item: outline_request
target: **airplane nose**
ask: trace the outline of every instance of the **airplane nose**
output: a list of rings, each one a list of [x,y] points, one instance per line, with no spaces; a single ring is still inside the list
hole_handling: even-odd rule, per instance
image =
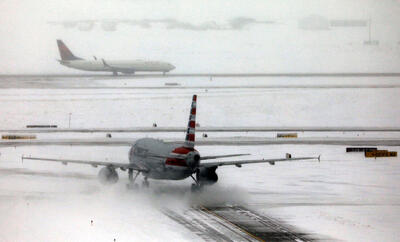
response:
[[[176,68],[174,65],[170,64],[171,71],[172,70]]]

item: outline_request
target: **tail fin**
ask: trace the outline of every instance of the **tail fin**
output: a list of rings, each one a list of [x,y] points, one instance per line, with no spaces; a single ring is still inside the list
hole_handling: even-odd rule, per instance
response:
[[[185,147],[190,148],[194,148],[195,142],[195,135],[196,117],[196,107],[197,95],[193,95],[192,103],[190,112],[188,124],[185,141],[184,146]]]
[[[73,55],[72,53],[64,43],[62,40],[57,40],[57,43],[60,54],[61,60],[79,60],[82,58],[79,58]]]

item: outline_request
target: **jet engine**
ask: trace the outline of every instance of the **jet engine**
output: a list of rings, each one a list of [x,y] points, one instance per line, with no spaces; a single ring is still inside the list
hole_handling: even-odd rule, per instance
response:
[[[218,181],[218,176],[216,173],[217,166],[213,167],[205,168],[200,168],[200,169],[197,176],[198,181],[203,185],[212,185]]]
[[[200,156],[198,152],[196,150],[195,152],[191,152],[187,154],[186,161],[187,165],[194,170],[199,166],[200,160]]]
[[[116,171],[113,167],[105,167],[99,170],[98,177],[101,183],[104,184],[112,184],[116,183],[119,179],[118,173]]]

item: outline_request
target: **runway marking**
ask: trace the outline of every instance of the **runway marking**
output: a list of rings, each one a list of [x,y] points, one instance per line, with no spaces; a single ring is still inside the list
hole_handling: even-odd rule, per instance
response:
[[[165,208],[162,212],[168,217],[178,223],[182,225],[192,232],[206,241],[235,241],[240,240],[253,241],[244,237],[240,234],[212,218],[198,212],[200,211],[195,209],[190,209],[186,211],[182,215],[174,211]],[[224,234],[223,229],[217,230],[216,224],[223,226],[224,228],[228,230],[230,237]],[[213,221],[213,225],[209,223]],[[211,219],[212,221],[207,221]]]
[[[184,226],[198,236],[207,241],[211,240],[216,241],[303,241],[311,241],[316,240],[309,235],[302,232],[273,218],[260,215],[255,212],[239,206],[221,206],[217,207],[197,206],[184,211],[173,211],[169,209],[163,209],[162,212],[167,216],[176,222]]]
[[[200,208],[209,213],[225,221],[233,226],[237,227],[237,228],[250,236],[255,239],[259,241],[264,241],[264,240],[260,238],[255,235],[252,234],[243,228],[238,225],[233,223],[221,216],[220,216],[217,214],[209,210],[203,206],[200,206]]]
[[[246,208],[239,206],[224,206],[222,207],[209,207],[205,209],[216,216],[221,218],[238,227],[254,238],[260,241],[310,241],[315,240],[305,233],[297,231],[297,229],[291,227],[273,218],[260,215]]]

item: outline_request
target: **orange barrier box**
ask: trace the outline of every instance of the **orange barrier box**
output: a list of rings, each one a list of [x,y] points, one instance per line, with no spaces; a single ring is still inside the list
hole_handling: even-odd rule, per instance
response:
[[[384,157],[397,157],[397,152],[393,151],[383,150],[376,150],[372,151],[366,151],[365,153],[365,157],[369,158]]]
[[[2,139],[36,139],[36,135],[2,135]]]
[[[298,137],[297,133],[277,133],[277,138],[296,138]]]

